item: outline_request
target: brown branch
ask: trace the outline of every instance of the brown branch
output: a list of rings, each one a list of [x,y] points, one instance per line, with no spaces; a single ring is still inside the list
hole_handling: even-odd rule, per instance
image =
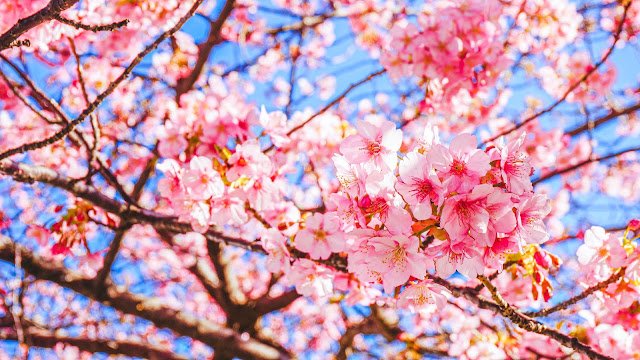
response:
[[[223,41],[220,33],[224,23],[230,15],[235,6],[235,0],[227,0],[219,16],[211,25],[207,40],[203,43],[198,45],[199,49],[198,57],[195,65],[192,71],[186,77],[179,79],[175,88],[176,90],[176,99],[179,100],[180,96],[190,90],[193,86],[202,72],[214,47]]]
[[[98,154],[101,132],[99,121],[95,113],[90,113],[90,120],[93,132],[94,142],[92,146],[86,148],[89,154],[88,161],[88,168],[86,178],[88,182],[91,178],[90,175],[92,171],[92,167],[94,163],[98,158]],[[74,56],[76,63],[76,70],[80,87],[87,107],[90,103],[89,97],[84,79],[80,58],[77,52],[73,39],[69,37],[68,39],[71,51]]]
[[[628,10],[633,0],[629,0],[624,8],[624,12],[614,35],[614,41],[600,61],[592,67],[577,81],[571,85],[561,98],[545,109],[530,116],[510,129],[503,132],[483,142],[483,145],[494,141],[502,136],[509,134],[541,116],[552,111],[557,106],[566,100],[566,98],[592,74],[602,65],[603,65],[612,53],[620,38],[624,26],[623,26],[627,16]]]
[[[63,17],[59,14],[55,14],[52,18],[60,22],[75,28],[94,32],[109,31],[114,31],[119,28],[123,27],[129,24],[130,21],[127,19],[117,22],[111,24],[103,25],[87,25],[74,20],[68,19]]]
[[[613,360],[613,358],[599,353],[587,345],[582,343],[575,337],[565,335],[549,328],[545,325],[522,314],[515,308],[507,303],[495,287],[485,276],[479,275],[478,279],[482,281],[491,294],[493,299],[499,308],[499,313],[506,317],[519,327],[527,331],[533,332],[544,335],[557,341],[563,345],[571,348],[585,355],[591,359],[606,360]]]
[[[111,355],[118,355],[130,357],[134,357],[154,359],[179,360],[187,360],[188,358],[174,353],[161,347],[148,344],[144,344],[139,342],[102,339],[95,339],[84,337],[68,337],[55,332],[33,326],[27,329],[31,344],[29,345],[41,348],[52,348],[59,343],[63,343],[77,347],[80,351],[84,351],[94,353],[105,353]],[[17,335],[12,331],[2,331],[0,334],[0,340],[17,340]]]
[[[570,306],[575,304],[579,301],[598,291],[602,290],[606,288],[611,284],[616,282],[624,275],[626,268],[623,267],[617,272],[613,274],[607,279],[595,285],[590,287],[578,295],[564,301],[550,308],[544,309],[537,311],[524,313],[524,315],[531,317],[543,317],[561,310],[565,310]]]
[[[334,99],[327,105],[318,112],[313,115],[287,132],[288,137],[289,136],[303,127],[308,123],[318,116],[329,110],[332,107],[339,102],[344,99],[347,94],[354,89],[380,75],[386,72],[386,69],[382,69],[357,82],[348,87],[344,92]],[[266,152],[271,150],[276,146],[272,145],[264,151]]]
[[[32,28],[52,19],[63,11],[69,8],[78,2],[80,0],[51,0],[49,4],[39,11],[28,17],[20,20],[10,29],[2,35],[0,37],[0,51],[4,50],[10,47],[14,44],[18,37],[25,33]]]
[[[115,234],[108,251],[103,260],[103,264],[102,268],[98,271],[94,279],[95,287],[98,288],[102,288],[105,281],[111,270],[111,266],[112,266],[119,251],[126,232],[130,229],[131,225],[125,222],[121,224]]]
[[[301,296],[295,289],[287,291],[276,297],[270,297],[266,295],[256,301],[254,310],[257,316],[259,317],[274,311],[287,307]]]
[[[601,157],[587,159],[581,162],[563,169],[559,170],[553,171],[541,177],[533,182],[533,186],[548,179],[565,173],[573,171],[577,169],[590,163],[602,161],[630,152],[640,151],[640,147],[636,147],[629,149],[623,150],[616,153]]]
[[[286,359],[291,358],[289,354],[251,338],[244,339],[234,331],[206,320],[198,319],[179,310],[162,306],[158,300],[144,298],[124,291],[122,287],[116,285],[107,278],[101,294],[97,294],[92,281],[83,279],[80,274],[75,273],[67,269],[60,263],[42,259],[31,251],[24,249],[4,236],[0,241],[0,259],[6,261],[13,262],[16,250],[22,254],[22,268],[33,276],[41,280],[47,280],[74,291],[91,299],[98,301],[119,311],[149,320],[156,326],[160,328],[167,328],[179,334],[190,337],[213,347],[216,351],[248,359]]]
[[[137,64],[167,38],[179,30],[182,26],[196,11],[203,0],[197,0],[190,9],[177,23],[174,27],[160,35],[156,40],[145,48],[142,52],[138,54],[130,64],[116,80],[110,83],[106,90],[97,96],[97,98],[76,118],[55,134],[43,140],[25,144],[19,147],[11,149],[0,154],[0,160],[4,159],[16,154],[45,147],[54,143],[62,139],[74,130],[76,126],[80,123],[102,103],[129,75]],[[2,43],[0,38],[0,45]]]
[[[2,54],[0,54],[0,59],[4,60],[9,65],[18,73],[25,83],[32,91],[32,95],[42,108],[50,111],[56,114],[63,123],[68,125],[71,121],[64,112],[58,103],[49,97],[17,66]],[[118,181],[116,177],[109,169],[105,162],[96,156],[96,160],[100,166],[98,171],[105,179],[123,198],[127,203],[136,205],[136,203],[127,193]],[[81,132],[76,130],[68,135],[71,141],[79,147],[81,142],[85,148],[89,149],[91,148]],[[37,114],[47,120],[43,115],[36,111]]]
[[[597,127],[614,119],[620,116],[632,113],[636,111],[640,110],[640,103],[636,104],[628,107],[621,110],[611,110],[610,113],[596,120],[592,121],[593,126],[591,127],[593,128]],[[571,136],[577,135],[585,131],[589,130],[589,124],[585,124],[575,128],[565,133]]]

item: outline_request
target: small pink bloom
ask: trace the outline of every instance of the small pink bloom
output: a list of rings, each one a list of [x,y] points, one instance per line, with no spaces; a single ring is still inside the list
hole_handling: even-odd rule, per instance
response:
[[[400,179],[395,188],[402,197],[411,207],[413,215],[419,220],[424,220],[432,217],[432,202],[439,207],[444,200],[442,184],[431,164],[426,157],[417,152],[409,152],[400,163],[399,170]]]
[[[231,182],[243,176],[250,178],[263,175],[270,176],[273,171],[273,165],[268,157],[260,150],[260,144],[255,140],[250,140],[236,146],[236,152],[229,158],[228,162],[231,166],[226,175]]]
[[[419,240],[415,237],[409,237],[402,235],[397,235],[393,236],[375,237],[368,240],[368,245],[373,248],[370,254],[371,258],[367,260],[367,265],[381,274],[383,285],[385,292],[392,292],[394,288],[403,284],[412,276],[419,279],[423,279],[426,274],[427,261],[425,256],[419,250]]]
[[[298,232],[295,238],[294,244],[297,249],[309,253],[312,259],[327,259],[333,252],[337,253],[343,251],[345,247],[345,243],[343,234],[339,229],[340,225],[337,217],[333,216],[316,213],[306,219],[305,223],[306,227]]]
[[[532,167],[528,159],[528,155],[520,150],[526,136],[526,133],[522,133],[520,137],[508,143],[501,151],[501,156],[500,165],[502,170],[502,174],[507,190],[517,195],[532,191],[533,187],[530,178]]]
[[[287,274],[290,267],[290,253],[286,246],[286,238],[277,230],[273,228],[264,230],[261,239],[262,246],[268,254],[268,258],[266,264],[266,269],[274,274],[283,271]]]
[[[317,264],[311,260],[307,259],[298,259],[293,264],[287,276],[291,285],[295,286],[298,293],[304,296],[310,296],[315,298],[329,296],[333,291],[333,281],[334,277],[332,272],[327,268]]]
[[[264,132],[269,135],[274,146],[279,147],[286,145],[291,141],[287,135],[288,129],[286,115],[280,111],[275,111],[267,114],[265,107],[262,106],[259,119],[260,125],[264,128]]]
[[[493,191],[493,186],[486,184],[482,184],[486,186],[478,186],[474,188],[471,194],[453,196],[445,201],[441,218],[441,225],[447,232],[453,243],[463,240],[471,231],[474,235],[482,234],[487,234],[489,223],[491,217],[485,206],[484,201],[487,196]]]
[[[224,194],[225,186],[219,173],[213,169],[213,164],[210,159],[202,156],[194,156],[190,162],[190,169],[184,171],[183,182],[189,191],[192,198],[199,200],[205,200],[211,198],[219,198]]]
[[[27,236],[36,240],[40,246],[46,246],[51,235],[50,231],[47,229],[43,227],[39,226],[29,226],[25,233]]]
[[[521,203],[517,205],[517,211],[516,216],[517,222],[516,233],[523,243],[541,244],[547,241],[550,236],[542,220],[550,213],[551,209],[550,200],[543,194],[537,194],[524,199]]]
[[[434,305],[439,310],[443,310],[447,303],[447,298],[451,293],[443,286],[433,283],[431,279],[426,279],[416,284],[407,287],[401,292],[396,305],[401,308],[406,308],[415,311],[423,307],[430,305]]]
[[[393,122],[383,120],[376,124],[369,121],[358,121],[357,126],[358,134],[347,137],[340,146],[340,151],[350,163],[356,164],[365,163],[371,163],[380,169],[384,172],[388,172],[395,168],[397,164],[397,154],[402,142],[402,131],[397,129]]]
[[[438,144],[434,145],[431,150],[427,155],[428,158],[438,172],[439,176],[443,178],[443,183],[448,192],[456,192],[461,193],[469,191],[476,185],[480,183],[480,178],[484,176],[491,168],[489,156],[483,151],[477,148],[477,141],[476,137],[469,134],[460,134],[452,140],[448,150],[445,146]]]

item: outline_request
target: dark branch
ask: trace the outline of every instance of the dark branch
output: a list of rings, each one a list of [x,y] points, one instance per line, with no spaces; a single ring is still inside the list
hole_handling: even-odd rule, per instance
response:
[[[78,2],[80,0],[51,0],[48,5],[41,10],[26,18],[20,20],[10,29],[2,35],[0,37],[0,51],[5,50],[15,43],[19,36],[25,33],[29,30],[45,22],[53,19],[63,11],[69,8]]]
[[[197,0],[191,8],[178,22],[175,26],[161,35],[152,43],[145,48],[142,52],[138,54],[130,64],[118,78],[109,84],[106,90],[102,93],[76,118],[55,134],[43,140],[30,143],[8,150],[0,155],[0,160],[4,159],[16,154],[45,147],[54,143],[60,140],[73,131],[78,124],[79,124],[88,116],[128,77],[135,67],[138,64],[152,51],[167,38],[179,30],[182,26],[196,11],[203,0]]]
[[[94,32],[107,31],[114,31],[119,28],[126,26],[130,21],[127,19],[117,22],[111,24],[103,25],[88,25],[72,20],[65,18],[58,14],[57,14],[52,18],[60,22],[73,27],[77,29],[80,29]]]

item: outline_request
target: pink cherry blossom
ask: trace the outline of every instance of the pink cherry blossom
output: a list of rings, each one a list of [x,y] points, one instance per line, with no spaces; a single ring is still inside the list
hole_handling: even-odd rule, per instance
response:
[[[447,299],[450,294],[449,290],[440,285],[433,283],[433,281],[429,279],[425,279],[413,285],[406,287],[401,293],[397,301],[397,306],[415,311],[425,306],[434,305],[439,310],[443,310],[447,303]]]
[[[399,166],[400,179],[396,186],[397,191],[410,206],[413,214],[419,220],[423,220],[432,216],[432,202],[439,207],[444,202],[444,197],[442,185],[436,173],[431,164],[425,156],[415,152],[411,152],[404,157]]]
[[[299,231],[296,235],[294,240],[294,244],[297,249],[309,253],[312,259],[327,259],[333,253],[338,253],[344,250],[345,246],[345,242],[342,234],[339,229],[340,225],[337,217],[329,215],[315,214],[305,219],[305,228]]]
[[[211,160],[202,156],[194,156],[190,162],[190,168],[184,172],[183,179],[184,184],[189,190],[193,198],[202,200],[212,198],[218,198],[222,196],[224,192],[224,184],[218,172],[213,169],[213,165]]]
[[[397,164],[397,152],[402,142],[402,131],[397,129],[395,124],[389,121],[382,120],[380,121],[358,121],[357,126],[358,134],[347,137],[340,146],[340,151],[349,162],[356,164],[364,163],[374,165],[384,172],[387,172],[395,168]]]
[[[502,175],[507,189],[517,195],[521,195],[525,192],[529,192],[533,189],[530,178],[532,171],[532,167],[529,163],[527,154],[525,152],[519,151],[524,141],[526,133],[522,133],[522,135],[516,139],[508,143],[501,151],[501,157],[500,164],[502,171]]]
[[[431,162],[436,170],[438,170],[443,178],[443,184],[446,188],[448,192],[467,192],[480,183],[480,178],[490,170],[489,157],[486,153],[477,148],[477,141],[475,136],[468,134],[462,134],[455,137],[448,148],[439,144],[433,146],[427,157]]]

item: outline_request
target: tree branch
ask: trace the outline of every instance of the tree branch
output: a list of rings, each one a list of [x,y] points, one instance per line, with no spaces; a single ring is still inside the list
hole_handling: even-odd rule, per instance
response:
[[[94,32],[109,31],[114,31],[119,28],[128,25],[130,21],[127,19],[117,22],[111,24],[101,25],[87,25],[74,20],[68,19],[63,17],[59,14],[55,14],[52,18],[60,22],[75,28]]]
[[[620,116],[632,113],[636,111],[640,110],[640,102],[621,110],[611,110],[610,113],[596,120],[592,121],[592,128],[597,127],[614,119]],[[571,136],[577,135],[585,131],[589,130],[589,124],[585,124],[575,128],[565,133]]]
[[[244,339],[237,333],[232,330],[206,320],[201,320],[177,310],[165,307],[157,300],[144,298],[124,291],[122,287],[116,285],[108,279],[105,281],[104,288],[100,297],[96,292],[91,280],[82,279],[80,275],[67,269],[60,263],[43,260],[32,252],[22,248],[6,237],[1,237],[0,242],[0,259],[13,262],[16,250],[22,254],[22,266],[28,273],[41,280],[47,280],[72,290],[91,299],[98,301],[119,311],[149,320],[156,326],[162,328],[167,328],[179,334],[190,337],[213,347],[216,351],[247,359],[289,359],[290,355],[253,339]]]
[[[235,0],[227,0],[216,21],[211,24],[210,30],[206,41],[198,46],[199,48],[199,53],[194,68],[186,77],[179,79],[175,88],[176,90],[176,99],[179,99],[181,95],[189,91],[193,86],[202,72],[211,52],[215,46],[222,41],[220,34],[220,32],[224,23],[230,15],[235,5]]]
[[[182,26],[196,11],[199,6],[204,0],[197,0],[190,9],[178,22],[175,26],[161,35],[152,43],[145,48],[142,52],[138,54],[130,64],[117,79],[110,83],[106,90],[99,95],[82,113],[58,132],[51,136],[43,140],[25,144],[19,147],[11,149],[0,154],[0,160],[4,159],[16,154],[45,147],[54,143],[62,139],[74,130],[76,126],[80,123],[100,105],[128,76],[133,70],[137,64],[167,38],[179,30]]]
[[[59,343],[64,343],[79,348],[79,350],[94,353],[105,353],[111,355],[120,355],[130,357],[136,357],[154,359],[179,360],[187,360],[188,358],[174,353],[158,346],[129,341],[100,339],[95,339],[84,337],[71,337],[63,335],[59,332],[56,332],[32,326],[27,329],[31,343],[30,345],[41,348],[52,348]],[[4,331],[0,333],[0,339],[5,340],[17,340],[17,334],[13,331]]]
[[[632,2],[633,1],[628,1],[624,8],[624,12],[614,35],[614,41],[600,61],[592,67],[577,81],[571,85],[561,98],[545,109],[530,116],[510,129],[503,132],[482,143],[486,144],[494,141],[502,136],[509,134],[541,116],[552,111],[557,106],[566,100],[566,98],[592,74],[597,71],[600,66],[606,62],[619,40],[622,32],[629,8]]]
[[[553,171],[545,175],[534,181],[533,180],[533,185],[537,184],[555,176],[563,174],[577,169],[590,163],[606,160],[626,153],[631,152],[640,151],[640,147],[632,148],[620,151],[616,153],[601,157],[587,159],[574,165],[568,167],[560,170]]]
[[[524,313],[524,315],[531,317],[543,317],[558,311],[567,309],[570,306],[596,292],[606,288],[611,284],[616,282],[624,275],[626,268],[623,267],[617,272],[611,275],[608,279],[588,288],[580,294],[564,301],[550,308],[544,309],[537,311]]]
[[[521,328],[528,331],[544,335],[557,341],[563,345],[571,348],[585,355],[591,359],[606,360],[613,360],[613,358],[597,352],[587,345],[583,344],[575,337],[565,335],[549,328],[545,325],[522,314],[516,309],[507,303],[495,287],[485,276],[479,275],[477,279],[480,279],[491,294],[493,299],[499,308],[499,313],[506,317]]]
[[[14,26],[2,35],[0,37],[0,51],[7,49],[18,39],[18,37],[25,33],[32,28],[52,19],[63,11],[69,8],[78,2],[80,0],[51,0],[47,6],[29,17],[19,20]]]

